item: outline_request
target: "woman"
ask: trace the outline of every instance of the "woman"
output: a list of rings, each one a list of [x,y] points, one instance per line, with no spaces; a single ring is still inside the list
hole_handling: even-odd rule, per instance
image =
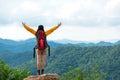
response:
[[[45,65],[46,59],[46,49],[41,51],[42,50],[36,49],[37,57],[37,67],[38,75],[40,75],[40,60],[42,63],[42,69],[41,74],[44,74]],[[24,23],[22,23],[25,29],[32,33],[36,38],[37,41],[37,34],[39,30],[41,30],[45,32],[45,37],[49,35],[50,34],[60,26],[61,26],[61,23],[60,23],[56,26],[55,26],[52,28],[46,31],[44,31],[44,26],[42,25],[38,26],[38,30],[36,31],[28,26]],[[38,45],[38,44],[37,43],[37,45]]]

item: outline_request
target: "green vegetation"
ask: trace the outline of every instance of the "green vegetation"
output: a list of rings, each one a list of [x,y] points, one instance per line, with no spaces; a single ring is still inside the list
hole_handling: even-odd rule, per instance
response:
[[[66,73],[65,73],[61,76],[59,80],[105,80],[105,77],[108,75],[106,73],[100,72],[98,68],[100,67],[97,66],[91,70],[87,71],[83,70],[79,68],[72,69],[70,66],[70,71]]]
[[[67,46],[55,48],[52,52],[53,53],[49,59],[48,60],[48,64],[46,68],[46,72],[49,73],[59,73],[57,74],[62,75],[64,73],[69,71],[67,67],[70,66],[72,66],[74,68],[79,68],[86,71],[91,70],[95,67],[94,66],[98,65],[100,67],[99,70],[101,72],[106,72],[108,75],[106,79],[107,80],[120,80],[120,75],[119,77],[120,71],[120,45],[115,45],[117,46],[99,46],[87,47],[71,46]]]
[[[0,61],[0,80],[22,80],[26,77],[30,75],[30,72],[26,70],[20,70],[17,68],[11,68],[7,65],[3,62],[5,61]]]
[[[88,46],[88,44],[67,44],[60,44],[52,43],[51,48],[51,56],[49,57],[47,57],[47,63],[45,71],[45,73],[56,73],[60,75],[60,76],[64,74],[63,73],[69,74],[72,72],[77,74],[76,70],[74,72],[74,69],[78,69],[82,74],[82,75],[86,74],[86,76],[92,74],[90,70],[93,70],[93,76],[96,74],[102,74],[102,72],[104,72],[108,74],[104,80],[120,80],[120,46],[120,42],[115,43],[114,42],[112,46],[111,43],[107,43],[101,42],[98,44],[93,45],[91,42]],[[35,45],[33,41],[29,40],[24,42],[19,42],[12,44],[14,43],[7,42],[3,40],[5,42],[1,42],[0,40],[0,60],[4,60],[6,64],[11,65],[9,66],[14,67],[18,66],[21,70],[17,69],[19,68],[14,68],[13,70],[14,72],[12,72],[11,67],[10,70],[11,70],[9,73],[9,69],[4,71],[2,70],[3,68],[0,69],[0,76],[6,74],[10,73],[10,74],[14,73],[20,74],[19,71],[21,72],[25,69],[28,69],[33,75],[37,73],[36,68],[36,59],[32,59],[33,55],[33,46]],[[98,70],[98,73],[94,73],[94,67],[97,65],[100,67],[96,70]],[[70,66],[73,68],[72,71],[69,71],[68,66]],[[15,71],[17,71],[19,72],[15,72]],[[84,75],[83,78],[85,78]],[[80,76],[79,74],[78,76]],[[75,76],[74,78],[76,78]],[[8,44],[9,43],[11,44]]]
[[[69,71],[68,66],[70,66],[74,69],[73,70],[77,68],[82,69],[79,71],[83,72],[85,71],[86,74],[88,75],[88,74],[92,76],[92,71],[88,71],[93,69],[93,76],[99,74],[104,74],[104,72],[108,74],[106,77],[107,78],[103,77],[106,80],[120,80],[120,75],[119,77],[120,71],[120,45],[115,45],[117,46],[97,46],[87,47],[73,46],[69,46],[59,47],[52,49],[50,57],[47,57],[47,63],[45,71],[47,73],[56,73],[60,75],[60,76],[64,73],[68,73],[69,75]],[[36,59],[34,60],[32,60],[20,66],[21,67],[29,70],[34,74],[36,74]],[[97,65],[100,67],[96,70],[94,70],[94,68]],[[99,71],[96,73],[95,75],[95,71]],[[85,70],[84,71],[80,71],[83,70]],[[87,72],[89,73],[86,73]]]

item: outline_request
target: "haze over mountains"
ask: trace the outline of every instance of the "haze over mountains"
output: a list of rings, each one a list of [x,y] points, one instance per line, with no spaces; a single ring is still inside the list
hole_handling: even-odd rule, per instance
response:
[[[30,50],[31,51],[36,44],[36,42],[35,38],[31,38],[26,40],[20,41],[15,41],[7,39],[1,39],[0,37],[0,51],[9,51],[13,53],[17,53]],[[60,40],[56,41],[48,41],[48,42],[51,47],[52,48],[60,46],[64,46],[64,44],[67,45],[71,45],[80,46],[84,47],[82,46],[111,46],[120,44],[120,41],[118,41],[114,43],[101,41],[97,43],[85,42],[68,40],[66,39],[67,40],[62,40],[58,41]]]
[[[120,44],[120,40],[113,43],[113,42],[102,41],[96,42],[80,41],[77,41],[65,39],[61,40],[57,40],[53,41],[49,40],[48,39],[49,43],[52,42],[62,44],[80,44],[78,45],[83,44],[86,45],[86,43],[89,47],[89,44],[93,44],[93,46],[103,45],[101,46],[115,45]],[[36,38],[31,38],[26,40],[16,41],[8,39],[4,39],[0,38],[0,43],[7,44],[8,45],[12,45],[17,44],[15,45],[19,44],[17,45],[21,44],[25,44],[26,42],[26,44],[30,42],[33,44],[33,42],[34,44],[36,40],[34,39]],[[81,45],[81,46],[82,46],[83,45]]]

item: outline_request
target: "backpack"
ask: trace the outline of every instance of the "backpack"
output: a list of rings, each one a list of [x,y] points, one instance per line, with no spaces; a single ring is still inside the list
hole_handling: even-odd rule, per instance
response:
[[[46,37],[44,31],[40,30],[41,31],[38,31],[37,35],[37,39],[38,49],[40,50],[44,50],[45,49],[47,45],[46,44]]]
[[[47,42],[45,32],[41,30],[39,31],[38,32],[36,36],[37,40],[37,46],[34,47],[33,50],[34,51],[33,58],[35,58],[35,49],[44,50],[47,46],[48,50],[48,54],[50,57],[50,47]]]

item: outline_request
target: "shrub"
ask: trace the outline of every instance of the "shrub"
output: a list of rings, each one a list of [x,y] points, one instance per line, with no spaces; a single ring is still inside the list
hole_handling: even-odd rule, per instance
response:
[[[0,80],[22,80],[26,77],[30,75],[30,72],[26,70],[21,70],[17,68],[12,68],[5,64],[4,61],[0,61]]]

